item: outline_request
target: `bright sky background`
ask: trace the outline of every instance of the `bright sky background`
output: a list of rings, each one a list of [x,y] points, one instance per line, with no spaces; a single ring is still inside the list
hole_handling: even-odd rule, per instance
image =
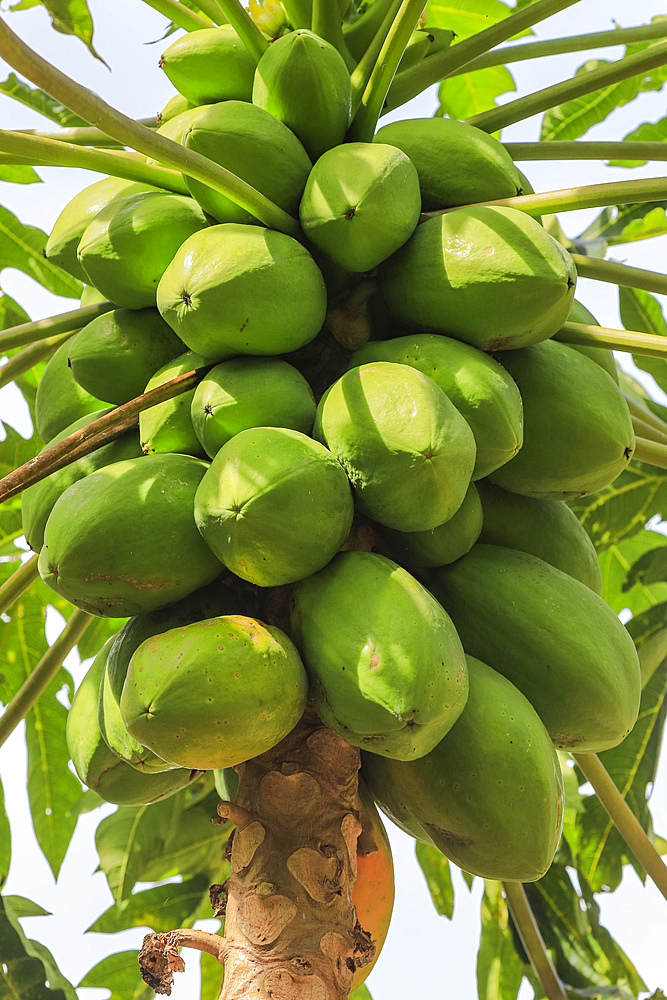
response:
[[[0,768],[13,832],[13,859],[5,892],[30,897],[55,915],[22,921],[27,936],[39,939],[52,950],[62,970],[74,984],[107,953],[139,947],[145,930],[137,929],[114,936],[81,934],[112,901],[103,874],[93,872],[97,861],[92,838],[95,826],[111,806],[81,818],[57,885],[31,833],[25,789],[26,767],[22,725],[0,751]],[[460,1000],[475,1000],[475,960],[479,931],[480,883],[470,893],[457,872],[454,922],[437,917],[415,859],[413,841],[391,827],[396,872],[396,904],[387,943],[367,983],[376,1000],[396,1000],[410,996],[452,996]],[[174,93],[156,63],[167,43],[145,44],[161,36],[164,20],[138,0],[88,0],[96,27],[95,44],[113,72],[93,60],[80,41],[52,31],[45,9],[38,7],[8,16],[8,23],[36,50],[127,114],[140,118],[156,113]],[[626,950],[653,992],[658,986],[667,991],[667,971],[664,956],[667,933],[667,903],[650,883],[644,889],[630,869],[620,889],[610,897],[599,897],[603,922]],[[49,231],[61,209],[74,194],[100,176],[86,171],[40,169],[46,184],[25,186],[0,184],[0,201],[26,222]],[[538,27],[537,37],[553,37],[641,24],[662,11],[657,0],[584,0]],[[582,161],[523,164],[536,191],[625,177],[629,172]],[[640,121],[656,121],[665,115],[665,93],[643,95],[589,133],[588,139],[621,138]],[[582,61],[582,53],[517,64],[512,68],[520,91],[526,93],[570,76]],[[20,272],[5,270],[2,285],[36,319],[74,307],[69,300],[57,300]],[[620,326],[615,287],[581,279],[576,294],[604,326]],[[667,236],[617,248],[613,256],[636,266],[664,270],[667,259]],[[0,121],[7,128],[50,128],[44,119],[8,99],[0,98]],[[173,1000],[192,1000],[199,995],[197,955],[185,952],[187,972],[176,979]],[[667,767],[661,767],[653,794],[652,808],[657,831],[667,837]],[[0,390],[0,417],[27,433],[26,413],[10,387]],[[437,103],[433,91],[384,119],[431,115]],[[505,141],[538,138],[538,117],[505,130]],[[596,210],[560,216],[567,233],[575,236],[596,214]],[[635,170],[631,176],[654,176],[665,172],[662,163]],[[84,670],[72,656],[65,662],[78,682]],[[598,50],[599,58],[617,59],[623,52],[621,48]],[[56,613],[50,618],[51,642],[63,624]],[[82,990],[82,1000],[98,1000],[105,995],[99,991]],[[524,984],[522,1000],[533,994]]]

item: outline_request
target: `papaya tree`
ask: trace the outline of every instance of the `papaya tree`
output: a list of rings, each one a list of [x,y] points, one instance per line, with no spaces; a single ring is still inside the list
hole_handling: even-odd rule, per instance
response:
[[[666,275],[659,259],[667,231],[666,120],[667,19],[649,3],[633,5],[621,27],[586,0],[249,0],[128,0],[113,8],[84,0],[21,0],[0,16],[0,57],[9,68],[0,89],[10,129],[0,130],[0,263],[8,290],[0,292],[0,386],[4,420],[0,454],[0,746],[5,797],[0,813],[0,996],[60,1000],[90,988],[144,1000],[156,993],[186,995],[177,975],[201,960],[201,998],[368,998],[409,842],[447,942],[464,879],[482,903],[475,978],[479,999],[663,996],[661,986],[600,919],[611,893],[622,897],[631,870],[667,900],[662,817],[648,809],[659,766],[667,689],[667,568],[664,523],[667,479]],[[23,859],[33,834],[54,877],[72,867],[78,912],[90,907],[88,858],[112,896],[82,938],[60,914],[66,942],[49,948],[20,922],[46,914]],[[409,959],[413,978],[428,964],[434,988],[463,992],[431,947]],[[127,950],[113,935],[140,929],[144,945]],[[49,206],[44,227],[32,223],[37,190]],[[19,811],[24,758],[30,831]],[[105,941],[94,962],[84,960],[95,933]],[[405,949],[395,945],[382,960],[406,963]]]

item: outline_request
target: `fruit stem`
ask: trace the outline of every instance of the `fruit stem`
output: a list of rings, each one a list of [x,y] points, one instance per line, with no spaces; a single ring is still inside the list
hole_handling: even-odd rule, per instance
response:
[[[603,141],[599,142],[575,140],[571,141],[548,140],[537,142],[509,142],[503,144],[513,160],[525,161],[542,160],[566,160],[589,159],[639,161],[658,160],[667,160],[667,143],[660,141],[621,141],[617,142]]]
[[[228,197],[236,204],[250,212],[265,225],[293,236],[301,234],[298,222],[245,181],[228,170],[198,153],[187,149],[122,114],[86,88],[80,85],[42,58],[21,40],[0,17],[0,56],[14,69],[34,84],[44,90],[91,124],[102,129],[120,142],[162,162],[166,166],[187,173]]]
[[[10,131],[0,130],[0,151],[19,155],[37,165],[83,168],[162,188],[175,193],[188,195],[189,191],[180,172],[148,164],[134,154],[119,150],[100,150],[72,144],[55,139],[40,138]]]
[[[140,412],[196,387],[213,366],[214,362],[182,374],[112,410],[39,454],[0,480],[0,503],[19,494],[28,487],[115,439],[136,425],[137,417]]]
[[[667,899],[667,868],[639,822],[597,755],[574,753],[572,756],[588,781],[593,787],[598,799],[629,849],[644,868],[663,896]]]
[[[327,41],[336,48],[343,58],[349,70],[354,70],[354,60],[350,54],[344,39],[339,4],[333,0],[313,0],[313,5],[311,23],[311,30],[320,37]]]
[[[394,0],[385,15],[379,27],[359,62],[351,74],[352,94],[352,119],[356,114],[385,40],[401,5],[401,0]]]
[[[20,566],[0,587],[0,614],[4,614],[7,610],[37,578],[38,574],[37,563],[39,559],[36,553],[24,562]]]
[[[0,333],[0,355],[6,351],[21,346],[38,342],[60,333],[71,332],[84,326],[89,322],[99,316],[115,308],[111,302],[105,300],[101,302],[56,315],[45,319],[28,322],[7,328]]]
[[[174,23],[188,32],[204,28],[212,27],[211,22],[206,18],[189,9],[177,0],[143,0],[143,2],[174,22]]]
[[[243,6],[236,0],[219,0],[219,5],[248,52],[257,63],[268,47],[269,43]]]
[[[640,419],[656,431],[667,434],[667,424],[658,416],[628,393],[624,391],[622,392],[631,415]]]
[[[547,1000],[567,1000],[567,995],[547,950],[522,884],[518,882],[502,881],[502,886],[511,915],[520,938],[534,971],[541,983]]]
[[[632,267],[614,261],[598,259],[573,253],[571,255],[580,276],[640,289],[661,294],[667,294],[667,275],[647,270]]]
[[[422,13],[424,5],[423,0],[403,0],[388,32],[361,98],[359,106],[348,131],[348,139],[370,142],[371,141],[389,89],[403,54]]]
[[[60,669],[65,658],[81,638],[94,617],[79,609],[75,609],[60,635],[41,658],[24,683],[8,704],[0,720],[0,747],[19,723],[28,713]]]
[[[25,348],[2,365],[0,365],[0,389],[8,384],[38,363],[54,354],[58,347],[72,336],[77,330],[70,331],[46,338]]]
[[[13,130],[18,134],[40,138],[51,139],[100,148],[122,148],[122,144],[107,135],[99,129],[89,126],[79,126],[60,129],[56,131],[50,131],[31,129]],[[157,128],[156,116],[137,119],[139,123],[151,128]]]
[[[606,348],[613,350],[626,351],[643,356],[663,358],[667,357],[667,338],[659,335],[647,334],[636,331],[618,330],[585,324],[566,322],[557,333],[553,335],[553,339],[568,344]]]
[[[196,0],[196,4],[205,15],[216,25],[222,25],[227,23],[227,18],[218,0]]]
[[[309,30],[311,25],[312,10],[309,0],[282,0],[282,4],[289,22],[294,29],[304,28]]]
[[[645,422],[642,418],[634,414],[631,414],[633,428],[636,438],[640,437],[647,440],[665,445],[667,445],[667,426],[664,430],[659,430],[650,423]]]
[[[667,40],[652,45],[647,49],[622,58],[598,68],[580,73],[574,77],[505,104],[465,119],[469,123],[490,133],[579,97],[584,96],[647,71],[664,65],[667,58]]]
[[[641,437],[636,437],[636,445],[633,453],[632,458],[643,463],[662,469],[667,470],[667,445]],[[643,860],[637,856],[644,864]]]
[[[536,0],[527,6],[448,49],[435,53],[396,76],[393,82],[383,109],[383,113],[393,110],[420,94],[428,87],[460,71],[466,72],[468,63],[520,32],[574,4],[580,0]]]

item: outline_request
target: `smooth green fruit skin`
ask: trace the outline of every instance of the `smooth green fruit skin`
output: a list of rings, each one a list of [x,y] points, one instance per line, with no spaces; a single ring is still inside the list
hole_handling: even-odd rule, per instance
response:
[[[640,671],[636,650],[630,636],[609,606],[588,587],[533,555],[516,550],[477,543],[469,554],[451,565],[435,570],[430,580],[431,588],[454,622],[467,653],[483,660],[514,683],[535,707],[557,747],[578,752],[598,752],[618,745],[632,729],[639,709]]]
[[[635,448],[635,439],[630,414],[620,389],[601,367],[583,355],[554,340],[518,350],[503,352],[499,359],[517,384],[522,397],[524,410],[524,443],[517,455],[490,475],[492,482],[509,491],[544,499],[567,500],[594,493],[609,485],[624,471]]]
[[[330,561],[348,536],[352,523],[354,508],[349,482],[341,466],[325,447],[300,432],[285,428],[257,427],[240,432],[219,450],[197,489],[195,500],[195,521],[205,542],[226,567],[242,579],[263,587],[279,586],[297,581],[319,570]]]
[[[195,390],[193,389],[151,407],[139,413],[139,432],[142,449],[145,454],[179,453],[205,458],[206,454],[193,427],[190,412]],[[208,359],[192,351],[187,351],[168,362],[153,375],[146,385],[145,391],[150,391],[170,380],[207,364]]]
[[[69,426],[84,417],[104,407],[104,401],[96,398],[78,384],[68,363],[69,341],[64,341],[48,361],[38,384],[35,400],[35,422],[38,433],[45,442],[53,439]]]
[[[412,762],[394,761],[363,753],[362,775],[383,810],[383,788],[391,786],[393,800],[399,800],[443,854],[469,873],[496,880],[533,881],[545,874],[553,859],[563,827],[563,783],[559,760],[545,728],[530,702],[504,677],[478,659],[467,657],[470,690],[467,702],[457,722],[430,754]]]
[[[156,134],[168,138],[180,145],[184,145],[184,140],[191,123],[196,120],[200,112],[208,105],[195,105],[179,112],[159,126],[156,130]],[[162,161],[156,158],[148,157],[146,162],[150,165],[162,166]],[[186,179],[186,175],[182,176]]]
[[[374,138],[375,142],[388,143],[400,148],[412,161],[418,174],[424,211],[428,211],[515,196],[519,193],[520,181],[512,159],[502,144],[492,136],[483,131],[463,122],[438,117],[397,121],[380,128]]]
[[[233,766],[271,749],[292,730],[307,707],[308,678],[297,650],[289,638],[279,630],[247,616],[219,616],[168,631],[145,641],[133,654],[121,698],[121,710],[128,729],[135,738],[175,764],[186,767],[205,769]]]
[[[198,105],[228,100],[250,101],[256,63],[230,25],[214,28],[205,28],[190,32],[170,45],[163,53],[159,64],[177,90],[193,104]]]
[[[564,502],[531,498],[503,490],[487,480],[478,484],[483,512],[483,524],[479,538],[482,543],[501,546],[530,553],[583,583],[598,595],[602,595],[602,574],[596,550],[584,527],[574,513]]]
[[[143,393],[147,382],[158,369],[183,351],[184,346],[155,309],[116,309],[96,318],[89,323],[69,342],[68,358],[70,367],[77,382],[93,395],[110,403],[122,404]]]
[[[195,199],[171,193],[152,191],[116,200],[100,211],[85,230],[77,249],[78,259],[90,282],[117,305],[133,309],[155,306],[157,285],[171,259],[184,241],[193,234],[209,226],[209,222]]]
[[[291,616],[291,630],[311,679],[311,697],[324,723],[352,744],[395,759],[410,760],[427,754],[442,738],[462,712],[468,693],[467,669],[461,643],[448,615],[433,597],[416,579],[393,561],[375,553],[353,551],[339,553],[325,569],[295,586]]]
[[[123,805],[135,805],[146,804],[169,796],[187,785],[191,777],[190,771],[186,769],[172,769],[159,773],[143,774],[116,756],[106,745],[97,723],[97,705],[99,689],[110,641],[97,655],[76,691],[67,719],[66,732],[67,748],[78,776],[82,782],[102,797],[105,801]]]
[[[379,268],[378,285],[389,309],[399,319],[421,330],[449,335],[484,350],[503,350],[541,342],[556,333],[566,320],[574,293],[576,272],[570,256],[539,224],[523,213],[513,209],[494,206],[463,208],[425,220],[402,248]]]
[[[354,142],[341,145],[327,151],[317,161],[308,178],[299,208],[300,221],[308,239],[338,265],[352,272],[362,272],[372,270],[405,243],[417,226],[421,205],[417,172],[408,157],[394,146],[372,143]]]
[[[191,102],[181,94],[177,93],[166,104],[158,115],[158,126],[160,127],[168,122],[181,113],[192,110],[198,106]]]
[[[618,370],[613,353],[610,349],[571,344],[567,345],[593,360],[601,367],[619,384]],[[573,300],[567,320],[569,322],[599,326],[600,325],[593,315],[584,305],[576,300]]]
[[[471,429],[453,404],[433,381],[412,367],[388,362],[374,362],[351,369],[333,384],[319,402],[313,434],[330,449],[345,469],[354,489],[360,510],[383,525],[402,531],[430,530],[448,520],[461,506],[470,481],[475,459],[475,444]]]
[[[154,187],[115,177],[107,177],[86,187],[71,199],[57,218],[44,250],[46,258],[83,282],[89,280],[77,257],[77,247],[86,228],[102,209],[117,197],[128,196],[143,192],[156,191]]]
[[[267,111],[286,124],[302,143],[313,162],[325,151],[342,143],[349,124],[351,109],[351,84],[349,71],[341,55],[331,44],[308,30],[301,29],[286,34],[272,42],[257,64],[252,91],[252,102]]]
[[[287,126],[257,106],[239,101],[228,101],[201,108],[198,114],[190,118],[182,140],[184,146],[211,159],[244,180],[289,214],[296,215],[299,204],[312,164],[303,146]],[[209,186],[186,175],[185,180],[192,195],[207,213],[220,222],[249,223],[252,214]]]
[[[350,360],[350,367],[378,361],[386,361],[410,365],[429,377],[442,389],[470,426],[476,442],[476,456],[472,479],[478,480],[488,475],[515,455],[523,443],[523,409],[521,397],[515,382],[496,360],[469,344],[436,334],[419,334],[380,341],[372,341],[355,351]]]
[[[186,455],[157,455],[121,462],[97,471],[70,486],[56,502],[47,522],[38,567],[43,580],[54,590],[87,612],[104,617],[125,617],[152,610],[182,598],[220,575],[220,564],[200,538],[192,515],[195,491],[208,466],[204,462]]]
[[[131,431],[57,471],[26,489],[22,494],[21,503],[22,526],[27,542],[36,553],[42,548],[46,522],[56,501],[69,486],[93,472],[116,462],[139,457],[141,450],[136,432]],[[108,408],[84,415],[47,443],[46,448],[51,447],[110,411]]]
[[[479,538],[483,522],[482,506],[476,487],[471,482],[460,508],[448,521],[430,530],[413,532],[401,532],[385,529],[382,533],[388,543],[391,553],[401,564],[419,568],[432,568],[448,564],[465,555]]]
[[[191,407],[191,421],[195,432],[206,453],[212,458],[236,434],[251,427],[266,426],[285,427],[307,434],[311,433],[316,409],[312,390],[298,370],[283,360],[270,358],[241,357],[224,362],[212,369],[202,380],[194,392]]]
[[[221,224],[196,234],[184,242],[165,271],[158,287],[157,302],[160,313],[188,347],[212,359],[222,359],[231,354],[275,355],[297,350],[314,338],[323,324],[327,305],[326,289],[322,275],[310,254],[295,240],[279,232],[256,226]]]

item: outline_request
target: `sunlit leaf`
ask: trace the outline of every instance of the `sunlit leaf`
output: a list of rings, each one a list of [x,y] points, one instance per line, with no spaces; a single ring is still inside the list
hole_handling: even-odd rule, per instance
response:
[[[372,1000],[372,998],[369,990],[365,983],[363,983],[349,995],[349,1000]],[[202,1000],[205,1000],[203,992],[202,994]]]
[[[83,285],[79,281],[46,260],[42,254],[48,235],[36,227],[25,225],[5,207],[0,205],[0,271],[7,267],[17,268],[33,278],[49,291],[56,295],[67,297],[80,297]]]
[[[498,96],[507,92],[516,90],[515,82],[510,72],[504,67],[494,67],[448,78],[440,84],[438,94],[440,105],[436,114],[458,120],[466,118],[494,107]]]
[[[667,118],[663,118],[654,123],[644,122],[623,137],[625,141],[643,141],[662,142],[667,141]],[[615,166],[631,167],[642,165],[648,161],[644,160],[633,160],[618,159],[610,161],[610,165]]]
[[[201,953],[201,981],[200,1000],[215,1000],[219,997],[224,973],[223,965],[213,956],[206,953]],[[371,1000],[371,996],[366,986],[363,984],[350,994],[349,1000]]]
[[[9,821],[5,808],[4,791],[0,780],[0,890],[7,879],[11,857],[11,833]]]
[[[0,895],[0,996],[15,1000],[77,1000],[74,988],[61,974],[51,953],[41,944],[27,939],[7,898]]]
[[[110,1000],[154,1000],[155,994],[143,981],[140,974],[137,951],[127,951],[107,956],[87,973],[79,983],[77,987],[102,988],[111,992]]]
[[[667,202],[654,202],[640,205],[627,205],[604,209],[596,219],[578,236],[571,241],[571,248],[576,252],[594,256],[604,257],[608,246],[638,241],[667,233]]]
[[[444,28],[455,31],[458,41],[491,26],[511,14],[514,11],[500,0],[454,0],[429,0],[427,8],[428,14],[428,25]],[[532,32],[525,30],[520,35],[530,34]]]
[[[23,164],[0,164],[0,181],[8,183],[15,183],[25,185],[35,183],[42,183],[42,180],[36,172],[31,166]]]
[[[51,16],[52,26],[61,33],[75,35],[83,41],[94,56],[104,62],[95,50],[92,43],[93,35],[93,23],[86,0],[37,0],[41,5],[45,7]],[[11,9],[15,11],[35,6],[34,0],[19,0],[19,2],[12,5]]]
[[[0,330],[29,321],[30,317],[20,305],[10,296],[5,293],[0,288]]]
[[[6,79],[0,82],[0,92],[31,108],[62,127],[71,127],[89,124],[84,120],[41,89],[33,87],[24,81],[19,79],[13,72]]]
[[[664,318],[660,304],[654,296],[644,290],[625,287],[619,287],[619,304],[622,323],[628,329],[660,336],[667,337],[667,323]],[[661,358],[652,358],[636,355],[632,355],[636,365],[651,375],[663,391],[667,391],[667,361]]]
[[[477,983],[479,1000],[515,1000],[526,971],[525,965],[517,952],[513,939],[508,908],[499,882],[485,880],[485,889],[481,907],[482,921],[481,939],[477,957]]]
[[[52,914],[33,901],[22,896],[10,895],[4,895],[5,902],[11,907],[13,913],[17,918],[41,916],[49,916]]]
[[[119,905],[113,905],[102,914],[87,930],[99,933],[114,933],[130,927],[140,926],[145,927],[156,933],[167,932],[175,927],[192,926],[203,897],[208,902],[209,878],[204,875],[197,875],[192,878],[182,882],[161,885],[132,894]]]
[[[416,855],[425,877],[437,913],[452,919],[454,907],[454,894],[449,863],[442,853],[432,846],[417,841],[416,848]]]
[[[605,119],[617,108],[635,99],[640,90],[639,79],[635,76],[617,83],[612,84],[588,94],[566,102],[547,111],[543,116],[540,139],[545,140],[571,140],[580,137],[592,127]],[[609,61],[592,59],[583,64],[575,73],[575,78],[583,73],[609,65]]]
[[[639,614],[656,604],[667,599],[667,575],[652,575],[642,572],[643,561],[646,556],[653,554],[656,550],[664,553],[663,558],[667,562],[667,537],[654,531],[642,531],[616,544],[609,546],[599,557],[603,581],[603,597],[617,614],[627,607],[634,614]]]
[[[632,460],[627,469],[609,486],[591,496],[581,498],[569,504],[584,525],[597,550],[601,552],[642,530],[649,519],[656,515],[663,517],[667,514],[667,475],[664,471]]]

